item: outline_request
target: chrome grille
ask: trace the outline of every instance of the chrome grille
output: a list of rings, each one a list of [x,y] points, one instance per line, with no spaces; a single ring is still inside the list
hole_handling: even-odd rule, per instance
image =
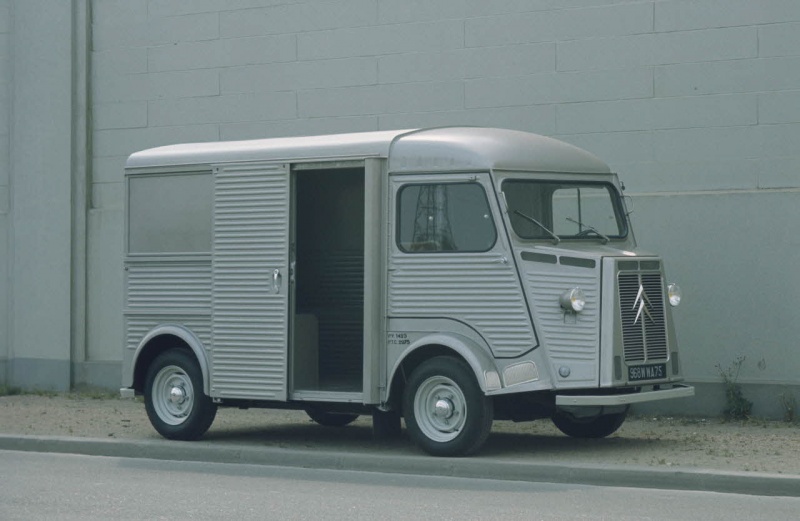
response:
[[[668,354],[664,302],[663,285],[660,273],[648,272],[619,272],[618,277],[618,287],[620,302],[625,362],[644,362],[667,359]]]

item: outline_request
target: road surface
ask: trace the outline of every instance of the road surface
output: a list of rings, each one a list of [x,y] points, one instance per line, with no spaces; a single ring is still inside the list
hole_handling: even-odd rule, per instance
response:
[[[194,520],[330,520],[357,521],[427,519],[527,521],[540,519],[619,520],[679,520],[694,519],[729,521],[737,519],[798,520],[800,498],[748,496],[716,493],[563,485],[471,479],[245,465],[162,461],[156,460],[0,451],[0,519],[5,521],[38,519],[93,520],[189,519]]]

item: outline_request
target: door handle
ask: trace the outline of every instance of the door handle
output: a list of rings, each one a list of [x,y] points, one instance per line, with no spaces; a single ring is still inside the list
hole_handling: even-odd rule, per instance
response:
[[[272,279],[273,289],[275,293],[279,293],[280,291],[282,281],[282,277],[281,273],[279,269],[275,269],[273,272]]]

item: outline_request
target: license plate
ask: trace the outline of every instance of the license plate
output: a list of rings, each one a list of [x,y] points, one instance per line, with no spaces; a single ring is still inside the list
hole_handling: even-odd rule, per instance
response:
[[[665,362],[660,364],[653,364],[628,367],[628,380],[632,381],[653,380],[667,378],[666,370],[666,366]]]

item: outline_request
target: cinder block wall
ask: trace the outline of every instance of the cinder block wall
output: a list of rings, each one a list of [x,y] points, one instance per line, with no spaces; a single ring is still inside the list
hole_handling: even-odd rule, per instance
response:
[[[121,308],[122,167],[129,152],[168,143],[462,124],[508,127],[551,135],[586,148],[609,162],[622,178],[635,205],[635,230],[642,246],[665,255],[669,278],[683,284],[685,300],[676,317],[685,373],[703,391],[701,399],[677,404],[680,411],[712,414],[721,410],[723,399],[717,365],[726,368],[740,355],[747,356],[739,379],[757,402],[756,413],[781,416],[781,393],[798,392],[800,322],[796,319],[800,301],[800,235],[794,232],[800,212],[800,3],[792,0],[501,0],[313,0],[92,0],[91,37],[92,152],[87,233],[87,361],[111,368],[118,362],[122,337]],[[93,383],[115,386],[119,373],[103,370],[85,377]],[[3,65],[3,8],[8,1],[0,1],[0,70]],[[2,90],[0,86],[0,167],[3,155]],[[0,174],[0,239],[3,232],[2,198],[4,177]]]
[[[0,130],[3,141],[0,184],[1,213],[0,282],[3,315],[0,334],[5,361],[4,380],[15,386],[67,389],[70,383],[72,300],[72,249],[74,236],[80,231],[72,227],[73,92],[72,3],[43,0],[12,1],[3,3],[0,13],[1,41],[0,52],[5,70],[0,85],[4,84],[5,100],[1,99]]]

